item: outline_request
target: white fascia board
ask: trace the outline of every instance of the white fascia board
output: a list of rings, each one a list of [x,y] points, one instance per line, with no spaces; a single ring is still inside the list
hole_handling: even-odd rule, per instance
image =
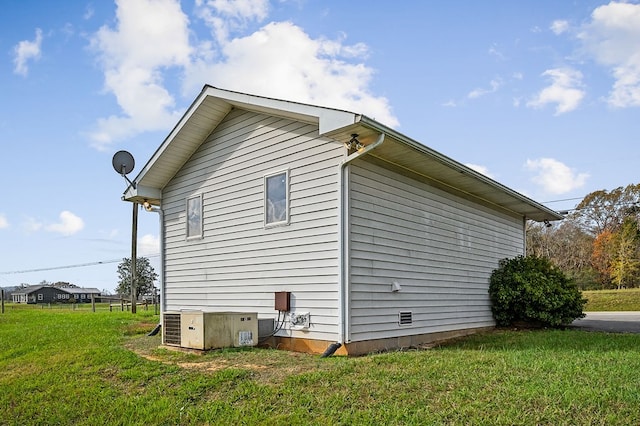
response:
[[[319,112],[319,134],[322,135],[341,128],[354,124],[359,120],[361,116],[351,113],[343,111],[326,109]]]
[[[324,134],[355,123],[359,120],[360,115],[351,112],[296,102],[246,94],[238,92],[224,90],[209,86],[204,93],[209,96],[218,97],[237,107],[266,112],[270,112],[276,115],[284,113],[288,116],[293,116],[302,121],[315,122],[319,124],[319,134]]]
[[[204,90],[203,90],[190,106],[184,114],[152,156],[135,178],[134,182],[138,182],[142,180],[144,176],[153,166],[158,159],[165,151],[168,146],[178,133],[189,120],[189,119],[195,112],[207,96]]]
[[[138,201],[146,199],[149,200],[162,200],[162,193],[160,189],[141,185],[138,184],[135,189],[131,186],[128,187],[123,196],[123,200],[128,201]]]

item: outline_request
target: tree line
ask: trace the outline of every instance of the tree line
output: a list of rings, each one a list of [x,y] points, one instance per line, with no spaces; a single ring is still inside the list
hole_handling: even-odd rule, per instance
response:
[[[610,191],[601,190],[590,193],[573,209],[568,212],[564,220],[547,224],[528,221],[527,225],[526,240],[527,254],[547,258],[577,282],[580,289],[596,289],[640,287],[640,184],[631,184]]]

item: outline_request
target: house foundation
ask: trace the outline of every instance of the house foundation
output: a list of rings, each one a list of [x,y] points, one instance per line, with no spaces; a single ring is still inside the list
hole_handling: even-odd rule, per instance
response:
[[[348,343],[340,347],[334,354],[337,356],[359,356],[377,352],[383,352],[418,347],[430,344],[438,343],[457,338],[493,330],[496,327],[481,327],[479,328],[473,328],[441,332],[405,336]],[[266,340],[259,345],[265,347],[304,353],[321,354],[325,352],[329,346],[335,342],[331,341],[300,338],[282,337],[277,337],[273,336]]]

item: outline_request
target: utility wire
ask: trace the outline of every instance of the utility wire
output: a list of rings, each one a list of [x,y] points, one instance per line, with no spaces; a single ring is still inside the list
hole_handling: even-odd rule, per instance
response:
[[[120,259],[116,259],[101,261],[70,265],[59,266],[21,270],[0,272],[0,275],[20,274],[25,273],[40,272],[45,271],[66,269],[70,269],[82,267],[95,266],[105,264],[117,263],[122,261],[121,257]],[[154,255],[141,256],[144,257],[159,257],[159,254],[152,254]]]

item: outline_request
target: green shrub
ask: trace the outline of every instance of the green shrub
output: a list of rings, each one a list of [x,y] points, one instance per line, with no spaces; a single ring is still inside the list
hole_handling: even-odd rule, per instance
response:
[[[555,327],[570,323],[575,319],[584,317],[583,309],[586,302],[574,281],[569,278],[558,268],[553,265],[548,259],[532,256],[519,256],[512,259],[504,259],[500,261],[498,269],[494,270],[491,276],[489,290],[494,318],[499,326],[508,326],[516,322],[520,322]]]

